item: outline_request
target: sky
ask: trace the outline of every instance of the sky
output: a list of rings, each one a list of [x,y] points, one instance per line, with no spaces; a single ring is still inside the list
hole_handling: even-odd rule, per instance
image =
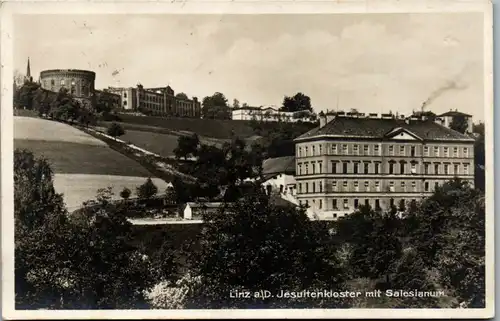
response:
[[[134,86],[139,83],[147,87],[171,86],[175,91],[202,98],[221,91],[232,104],[234,98],[251,106],[272,105],[281,106],[284,96],[292,96],[298,92],[308,95],[315,111],[356,109],[366,113],[384,113],[389,111],[407,114],[420,109],[427,100],[425,108],[439,114],[454,109],[473,115],[475,120],[484,121],[483,15],[476,13],[419,13],[404,14],[226,15],[146,14],[140,15],[17,15],[14,21],[14,68],[25,74],[27,57],[31,57],[31,73],[37,80],[40,71],[48,69],[83,69],[96,71],[96,88],[101,89],[110,86]]]

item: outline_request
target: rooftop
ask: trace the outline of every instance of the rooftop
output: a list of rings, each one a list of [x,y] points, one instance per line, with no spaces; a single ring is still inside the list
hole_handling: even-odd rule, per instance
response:
[[[295,139],[296,140],[305,140],[320,136],[363,138],[370,138],[381,139],[385,137],[395,129],[400,128],[407,131],[422,140],[427,141],[443,140],[466,141],[474,141],[469,137],[429,120],[411,120],[407,123],[404,119],[388,118],[369,118],[337,117],[324,126],[315,128]]]
[[[263,161],[263,172],[264,176],[269,176],[275,174],[287,173],[294,174],[295,172],[295,156],[283,156],[285,157],[270,158]]]
[[[453,116],[459,116],[472,117],[471,115],[457,111],[458,110],[453,111],[451,110],[447,112],[440,115],[438,115],[438,117]]]

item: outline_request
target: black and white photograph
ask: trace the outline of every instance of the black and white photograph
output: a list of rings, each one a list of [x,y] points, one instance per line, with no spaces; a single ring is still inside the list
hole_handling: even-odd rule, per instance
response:
[[[8,3],[2,7],[2,124],[2,309],[4,318],[131,318],[366,317],[493,317],[493,69],[491,4],[487,1],[439,1],[433,8],[408,1],[377,7],[377,1],[321,5],[277,6],[238,5],[237,1],[229,5],[192,3],[125,4],[69,3]]]

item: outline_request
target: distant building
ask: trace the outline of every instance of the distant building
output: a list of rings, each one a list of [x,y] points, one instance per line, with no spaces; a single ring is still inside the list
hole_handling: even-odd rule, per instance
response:
[[[108,101],[112,102],[113,107],[111,108],[114,109],[120,109],[122,105],[121,99],[121,95],[114,93],[110,92],[107,88],[102,90],[97,90],[95,91],[96,99],[96,104],[100,100]]]
[[[296,122],[300,121],[305,122],[316,122],[316,116],[313,112],[307,111],[287,112],[281,111],[277,108],[273,106],[263,107],[250,107],[232,108],[232,120],[252,120],[265,121],[276,122],[280,121],[287,122]]]
[[[42,88],[54,92],[58,92],[63,88],[67,89],[72,96],[84,106],[90,109],[95,109],[95,81],[96,75],[94,71],[71,69],[54,69],[52,70],[45,70],[40,73],[40,84]]]
[[[119,88],[113,87],[109,87],[107,91],[117,94],[121,96],[121,108],[125,110],[134,111],[145,111],[154,116],[163,116],[184,117],[199,118],[201,115],[201,105],[196,97],[189,99],[182,99],[173,95],[175,94],[171,86],[155,88],[144,88],[141,84],[136,87]]]
[[[439,117],[435,121],[438,122],[442,125],[446,127],[450,128],[454,118],[457,117],[464,117],[467,122],[467,131],[465,132],[469,134],[473,132],[473,120],[471,115],[460,112],[456,110],[454,111],[450,110],[450,111],[437,116]]]
[[[474,183],[474,139],[429,120],[413,117],[407,119],[389,114],[371,114],[367,116],[357,113],[349,115],[343,114],[320,115],[320,126],[296,138],[296,166],[297,198],[301,204],[306,204],[313,207],[323,214],[323,218],[336,218],[352,212],[361,205],[369,205],[373,208],[387,210],[391,205],[399,207],[403,204],[407,207],[411,201],[417,201],[432,194],[436,187],[455,177]]]
[[[263,173],[264,181],[263,185],[267,194],[271,194],[274,192],[282,194],[289,194],[292,196],[296,196],[295,163],[295,156],[286,156],[284,157],[272,158],[264,160],[263,165]]]
[[[183,219],[190,220],[201,220],[204,213],[216,213],[220,210],[223,209],[226,204],[221,202],[205,202],[201,203],[195,202],[189,202],[184,205],[181,211]]]

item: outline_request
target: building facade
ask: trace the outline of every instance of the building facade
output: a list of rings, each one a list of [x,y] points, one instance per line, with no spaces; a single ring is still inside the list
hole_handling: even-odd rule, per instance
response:
[[[109,87],[108,91],[117,94],[121,97],[121,107],[123,110],[134,111],[144,111],[154,116],[163,116],[184,117],[199,118],[201,115],[201,105],[196,97],[189,99],[183,99],[175,96],[173,89],[169,86],[156,88],[145,88],[139,84],[137,87],[119,88]]]
[[[466,133],[470,134],[471,133],[473,132],[473,120],[471,115],[460,112],[456,110],[454,111],[450,110],[449,112],[444,113],[440,115],[438,115],[437,122],[446,127],[450,128],[454,118],[457,117],[463,117],[467,123],[467,128]]]
[[[432,194],[435,188],[456,177],[474,183],[474,139],[429,120],[415,118],[397,119],[389,114],[377,119],[372,113],[369,117],[324,115],[320,116],[320,126],[296,138],[296,166],[297,198],[301,204],[307,204],[322,214],[325,219],[334,219],[353,212],[361,205],[370,205],[372,208],[386,210],[392,205],[398,208],[407,207],[411,201],[418,201]]]
[[[278,108],[270,106],[271,107],[250,107],[232,108],[232,120],[252,120],[265,121],[276,122],[280,121],[287,122],[296,122],[300,121],[305,122],[316,122],[316,116],[314,113],[307,111],[292,112],[288,112],[280,111]]]
[[[58,92],[63,88],[67,89],[70,94],[77,100],[81,102],[85,107],[93,109],[95,106],[95,81],[96,75],[94,71],[71,69],[55,69],[53,70],[45,70],[40,73],[40,84],[42,88],[54,92]]]

